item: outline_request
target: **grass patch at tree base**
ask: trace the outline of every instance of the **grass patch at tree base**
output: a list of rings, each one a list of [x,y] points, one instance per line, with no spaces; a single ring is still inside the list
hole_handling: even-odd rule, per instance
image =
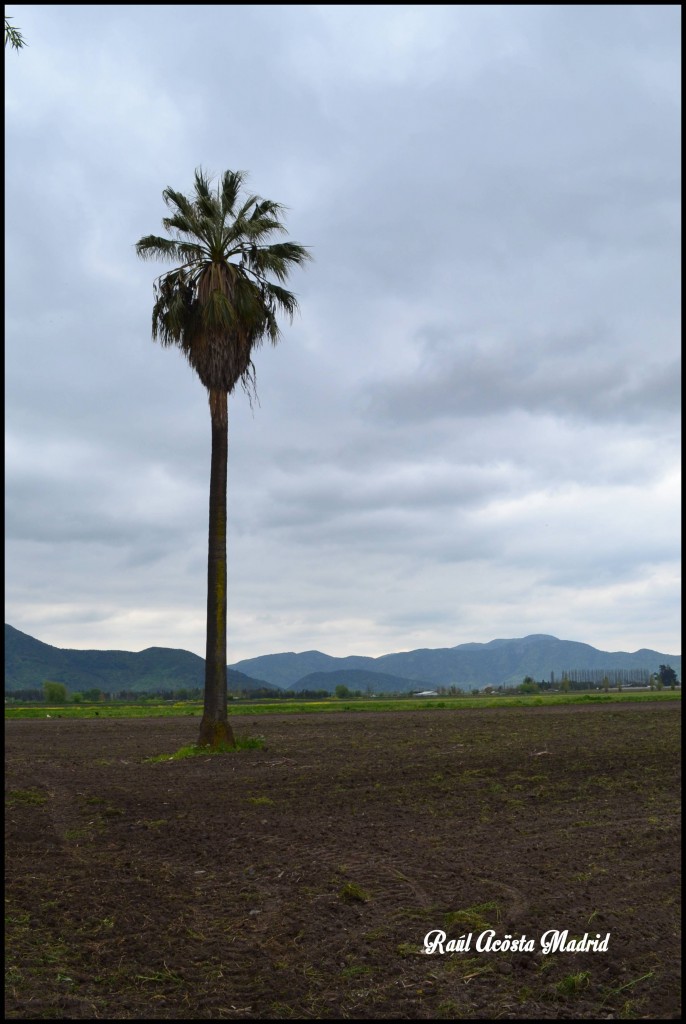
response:
[[[208,756],[234,753],[248,749],[263,749],[265,741],[263,737],[237,737],[235,745],[227,744],[220,744],[216,749],[208,746],[190,745],[181,748],[173,754],[162,754],[144,759],[146,763],[155,763],[182,760],[188,758],[200,756]]]

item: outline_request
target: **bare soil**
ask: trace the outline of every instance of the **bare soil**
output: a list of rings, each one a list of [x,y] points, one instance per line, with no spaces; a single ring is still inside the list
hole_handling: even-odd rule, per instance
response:
[[[264,749],[150,764],[144,759],[195,742],[199,720],[188,718],[7,721],[6,725],[7,1017],[25,1019],[285,1019],[532,1019],[679,1018],[679,709],[675,703],[532,708],[234,717],[237,735],[266,737]],[[610,938],[607,952],[541,952],[539,938],[552,929]],[[497,935],[536,940],[534,952],[477,952],[476,937],[490,927]],[[424,935],[435,928],[454,938],[473,933],[470,951],[425,955]]]

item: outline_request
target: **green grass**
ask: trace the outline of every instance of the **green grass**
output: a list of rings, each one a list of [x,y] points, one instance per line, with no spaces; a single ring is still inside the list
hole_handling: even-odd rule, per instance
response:
[[[13,790],[8,792],[6,798],[8,803],[18,803],[36,805],[41,805],[46,803],[48,798],[45,794],[33,789],[26,790]]]
[[[111,718],[137,718],[179,716],[201,716],[203,708],[202,704],[189,702],[182,705],[167,704],[162,702],[155,704],[128,704],[113,702],[94,705],[63,705],[53,707],[42,705],[5,707],[5,719],[47,718],[49,714],[51,719],[61,718],[78,719]]]
[[[146,763],[155,763],[181,760],[193,757],[210,756],[233,753],[246,749],[261,749],[265,740],[261,737],[237,737],[235,746],[228,744],[222,744],[216,749],[212,749],[206,746],[189,745],[181,748],[173,754],[162,754],[144,759]]]
[[[567,705],[572,704],[643,702],[681,700],[681,690],[675,691],[600,694],[596,693],[540,695],[532,696],[450,696],[439,700],[410,698],[362,698],[343,701],[333,698],[317,701],[278,700],[265,702],[234,702],[229,709],[229,716],[244,715],[321,713],[436,710],[459,710],[473,708],[499,708]],[[46,718],[49,713],[52,718],[141,718],[169,716],[201,716],[202,703],[121,704],[112,702],[95,705],[62,705],[58,707],[35,706],[5,707],[5,719]]]
[[[360,886],[356,882],[348,882],[339,890],[339,897],[343,902],[350,903],[367,903],[370,899],[369,894]]]
[[[445,914],[444,924],[447,929],[463,929],[483,931],[493,927],[492,920],[499,924],[501,916],[500,906],[497,902],[491,901],[482,904]]]
[[[589,985],[590,972],[588,970],[570,974],[566,976],[558,982],[556,986],[557,990],[560,994],[569,996],[577,994]]]

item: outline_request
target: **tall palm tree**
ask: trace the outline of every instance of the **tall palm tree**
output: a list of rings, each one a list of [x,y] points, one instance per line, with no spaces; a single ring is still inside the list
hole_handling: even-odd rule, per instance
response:
[[[252,351],[266,339],[275,344],[281,336],[276,315],[284,312],[291,320],[298,307],[295,296],[283,287],[293,266],[302,266],[311,258],[305,247],[291,241],[269,242],[277,234],[285,232],[282,205],[251,194],[241,195],[245,173],[226,171],[216,185],[201,168],[195,171],[194,191],[189,197],[167,187],[162,194],[171,215],[162,220],[169,237],[145,236],[135,244],[140,258],[175,262],[176,267],[155,280],[151,335],[164,346],[178,346],[208,391],[212,430],[208,556],[207,624],[204,705],[198,745],[215,747],[236,743],[227,719],[226,584],[226,505],[228,438],[228,396],[239,382],[251,396],[256,389]]]

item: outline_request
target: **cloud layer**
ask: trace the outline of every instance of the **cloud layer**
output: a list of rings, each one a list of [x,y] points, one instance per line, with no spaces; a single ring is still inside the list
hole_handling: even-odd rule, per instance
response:
[[[80,648],[184,647],[203,655],[210,432],[206,396],[181,355],[151,344],[152,278],[163,269],[135,260],[136,239],[161,228],[163,188],[190,189],[194,169],[246,169],[253,190],[287,205],[290,237],[311,247],[315,262],[290,280],[302,310],[277,347],[257,353],[259,406],[237,394],[230,402],[229,538],[229,661],[285,649],[368,655],[542,632],[608,649],[679,651],[679,558],[680,12],[675,6],[284,6],[168,8],[163,20],[155,7],[23,5],[9,11],[30,45],[6,54],[7,379],[7,621],[46,642]]]

